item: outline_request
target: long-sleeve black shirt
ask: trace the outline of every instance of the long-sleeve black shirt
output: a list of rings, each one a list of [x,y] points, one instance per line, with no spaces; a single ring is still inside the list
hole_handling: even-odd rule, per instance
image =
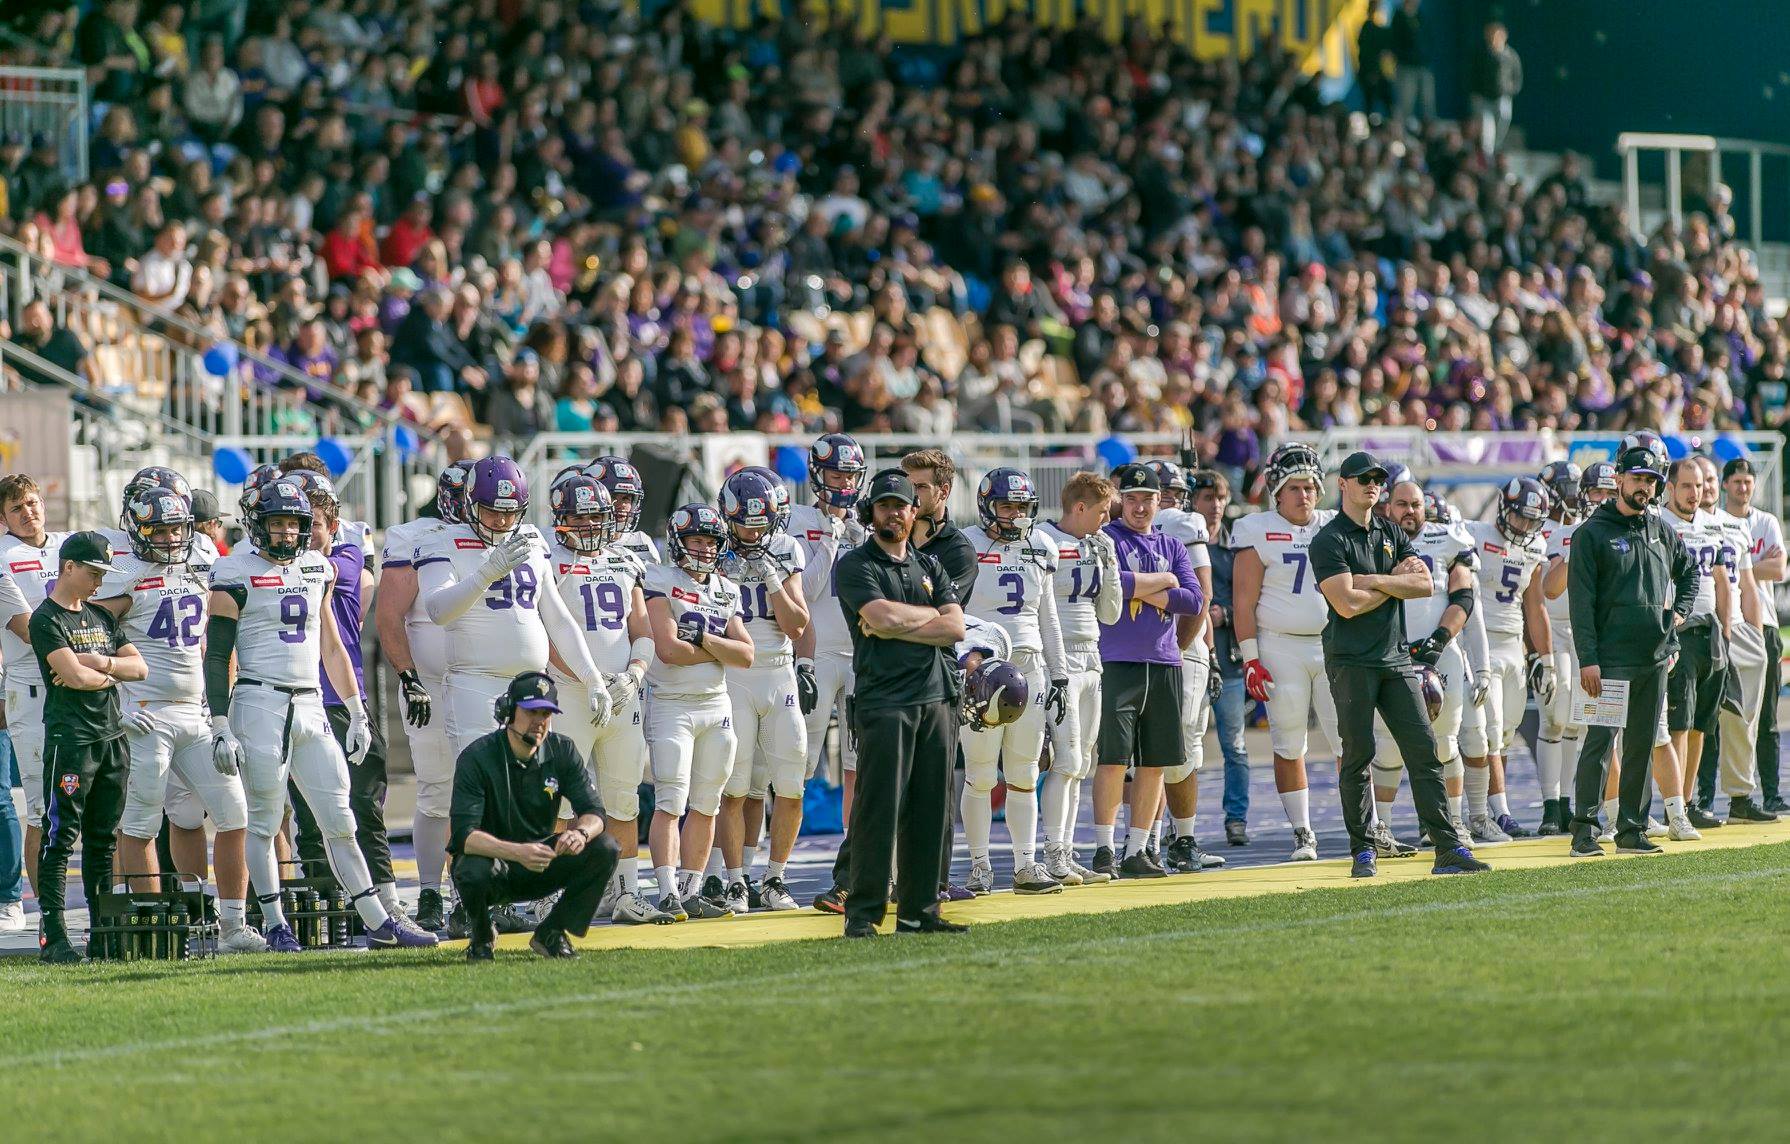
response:
[[[1699,566],[1675,531],[1654,512],[1626,516],[1612,503],[1605,503],[1574,531],[1569,548],[1568,595],[1575,648],[1580,664],[1607,670],[1662,666],[1677,647],[1676,626],[1670,615],[1687,618],[1695,601]]]
[[[511,750],[505,729],[500,728],[474,741],[457,759],[450,814],[450,853],[461,855],[468,835],[478,829],[503,841],[515,843],[544,842],[554,834],[560,799],[568,800],[575,815],[603,814],[603,807],[573,740],[556,732],[549,733],[530,759],[521,759]]]

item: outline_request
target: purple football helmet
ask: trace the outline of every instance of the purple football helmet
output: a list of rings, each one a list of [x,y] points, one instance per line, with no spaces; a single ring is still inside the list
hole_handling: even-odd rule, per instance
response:
[[[1609,461],[1597,461],[1585,467],[1580,484],[1579,509],[1581,516],[1587,516],[1600,504],[1616,494],[1619,488],[1617,467]],[[1602,492],[1609,495],[1594,500],[1592,494]]]
[[[151,487],[140,491],[126,503],[126,510],[129,526],[124,529],[132,551],[139,559],[149,563],[169,565],[186,563],[190,556],[195,530],[190,501],[178,493],[162,487]],[[155,539],[154,532],[169,527],[180,529],[175,540]]]
[[[1424,494],[1425,518],[1427,522],[1448,526],[1457,523],[1457,517],[1453,506],[1439,490],[1429,488]]]
[[[1522,477],[1513,479],[1502,488],[1496,524],[1499,531],[1505,538],[1521,545],[1538,534],[1547,515],[1550,498],[1548,490],[1535,478]]]
[[[809,483],[818,503],[832,507],[849,508],[856,504],[863,490],[867,468],[863,449],[851,436],[841,433],[829,433],[821,436],[811,446],[809,454]],[[827,486],[822,476],[826,470],[850,476],[849,483],[840,487]]]
[[[579,471],[569,478],[556,481],[550,491],[550,507],[553,515],[555,532],[569,550],[585,555],[595,554],[615,538],[615,515],[613,501],[607,489],[593,477]]]
[[[773,527],[775,531],[782,532],[787,531],[790,520],[792,500],[788,487],[779,475],[766,466],[749,466],[742,471],[760,474],[771,482],[774,505],[776,516]]]
[[[1429,720],[1433,723],[1439,718],[1445,700],[1445,689],[1443,679],[1434,667],[1420,663],[1416,665],[1421,692],[1426,708]]]
[[[435,501],[438,517],[445,523],[466,523],[466,486],[473,465],[471,461],[462,460],[449,465],[438,476]]]
[[[1023,674],[1008,661],[989,658],[968,672],[964,684],[963,721],[973,729],[979,730],[1006,725],[1015,721],[1022,715],[1030,698],[1029,686]]]
[[[333,484],[328,477],[310,470],[296,470],[283,476],[297,482],[316,513],[323,513],[333,519],[339,512],[339,497]]]
[[[1567,522],[1574,520],[1579,512],[1583,482],[1583,474],[1580,468],[1570,461],[1554,461],[1543,467],[1538,474],[1538,479],[1551,496],[1550,511],[1560,511]]]
[[[1000,467],[987,472],[978,486],[977,505],[982,525],[992,539],[1006,543],[1024,541],[1029,534],[1041,500],[1031,478],[1016,468]],[[1018,516],[1003,519],[996,513],[996,506],[1003,503],[1020,505]]]
[[[672,564],[694,575],[706,575],[715,572],[723,549],[728,545],[730,529],[720,512],[708,504],[694,503],[682,507],[673,512],[668,523],[667,548]],[[698,557],[689,547],[689,542],[702,537],[712,538],[715,542],[714,556]]]
[[[719,508],[727,523],[729,552],[743,559],[754,560],[764,556],[769,551],[770,538],[776,530],[777,518],[776,480],[751,469],[744,469],[729,476],[724,483],[719,498]],[[758,534],[751,539],[742,538],[741,530],[755,530]]]
[[[1161,486],[1160,503],[1165,506],[1185,510],[1190,490],[1184,471],[1177,463],[1158,458],[1142,461],[1144,465],[1155,473]]]
[[[253,469],[245,478],[238,503],[239,518],[246,523],[252,512],[258,491],[263,485],[283,475],[277,465],[269,464],[262,464]]]
[[[314,511],[300,484],[289,476],[284,475],[263,484],[256,494],[255,501],[248,514],[248,532],[259,553],[270,560],[283,563],[292,560],[309,547]],[[295,542],[274,541],[269,528],[271,519],[282,516],[295,516],[300,524]]]
[[[605,486],[611,495],[616,519],[617,536],[638,530],[645,494],[644,481],[636,467],[623,458],[611,455],[598,458],[586,467],[586,472]]]
[[[477,537],[489,545],[497,545],[519,526],[529,503],[529,491],[526,477],[515,461],[508,457],[499,455],[486,458],[474,463],[467,483],[466,496],[467,521]],[[487,514],[516,514],[509,528],[498,530],[488,523]]]

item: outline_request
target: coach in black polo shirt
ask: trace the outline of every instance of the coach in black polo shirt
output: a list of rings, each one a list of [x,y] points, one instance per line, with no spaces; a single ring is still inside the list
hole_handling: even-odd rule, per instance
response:
[[[916,512],[913,483],[899,470],[884,470],[875,476],[858,508],[870,538],[838,560],[834,574],[840,605],[852,633],[855,674],[855,715],[859,745],[856,790],[850,828],[852,846],[845,932],[847,937],[873,937],[886,912],[892,857],[900,866],[897,932],[962,932],[962,927],[941,920],[936,909],[942,836],[947,827],[949,775],[957,750],[959,715],[950,648],[965,635],[963,614],[952,583],[937,560],[916,550],[909,542]]]
[[[1342,509],[1313,539],[1310,551],[1311,570],[1328,605],[1328,619],[1322,635],[1326,672],[1335,703],[1343,748],[1338,780],[1356,878],[1375,874],[1375,849],[1369,833],[1373,820],[1373,790],[1368,771],[1375,754],[1374,715],[1380,714],[1405,761],[1420,820],[1436,848],[1435,874],[1475,873],[1490,868],[1476,859],[1451,827],[1436,744],[1405,636],[1401,601],[1431,594],[1430,574],[1401,530],[1373,511],[1387,480],[1387,468],[1367,452],[1349,455],[1339,470]]]
[[[556,890],[564,893],[535,931],[530,948],[545,958],[577,957],[566,935],[584,936],[619,858],[618,846],[603,831],[602,808],[584,761],[570,738],[551,730],[552,716],[560,712],[555,683],[545,672],[525,672],[513,678],[495,713],[503,726],[471,743],[457,758],[450,814],[450,853],[454,854],[453,878],[469,923],[469,961],[492,960],[495,932],[489,916],[492,905],[545,898]],[[557,813],[562,799],[569,803],[575,818],[566,830],[557,831]]]

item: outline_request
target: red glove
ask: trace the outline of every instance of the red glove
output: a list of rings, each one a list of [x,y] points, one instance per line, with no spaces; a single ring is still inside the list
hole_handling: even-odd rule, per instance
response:
[[[1244,677],[1246,694],[1251,698],[1265,703],[1270,700],[1274,686],[1273,677],[1258,658],[1256,639],[1248,639],[1241,642],[1239,650],[1244,660]]]

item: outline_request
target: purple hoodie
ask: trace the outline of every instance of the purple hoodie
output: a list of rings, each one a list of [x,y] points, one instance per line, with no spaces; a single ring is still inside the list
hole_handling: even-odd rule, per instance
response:
[[[1102,661],[1181,665],[1182,657],[1176,638],[1176,615],[1197,615],[1205,604],[1184,544],[1157,529],[1142,535],[1120,521],[1113,521],[1103,529],[1114,541],[1120,571],[1122,596],[1125,601],[1120,619],[1114,624],[1101,626],[1100,651]],[[1134,600],[1136,573],[1172,571],[1181,586],[1168,591],[1168,612]]]

